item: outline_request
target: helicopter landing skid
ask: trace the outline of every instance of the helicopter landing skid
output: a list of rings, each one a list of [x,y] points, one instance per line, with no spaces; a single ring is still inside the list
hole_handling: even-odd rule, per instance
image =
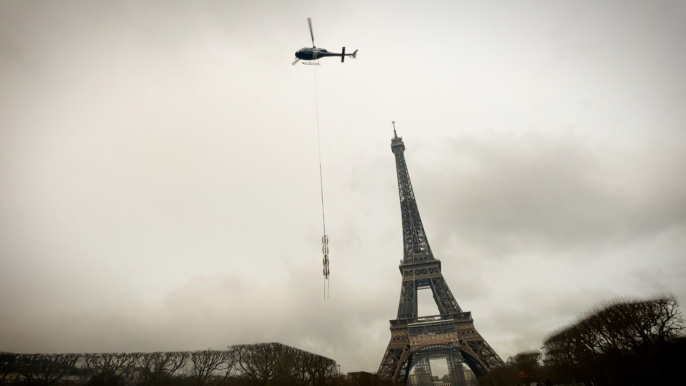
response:
[[[307,65],[314,65],[319,66],[320,64],[319,65],[319,61],[318,59],[315,63],[314,61],[309,62],[303,61],[302,64]]]

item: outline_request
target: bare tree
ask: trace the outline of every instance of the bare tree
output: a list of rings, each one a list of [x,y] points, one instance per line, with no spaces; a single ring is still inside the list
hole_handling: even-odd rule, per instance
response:
[[[2,352],[0,354],[0,385],[11,372],[15,371],[18,354]]]
[[[190,352],[190,360],[192,364],[192,373],[196,380],[196,386],[202,386],[212,379],[215,381],[214,383],[218,385],[223,383],[235,372],[236,360],[233,350],[224,351],[208,350],[203,351]]]
[[[337,374],[336,362],[328,358],[277,343],[233,346],[224,351],[210,350],[191,352],[115,353],[93,354],[37,354],[33,355],[0,353],[0,381],[4,380],[10,372],[19,372],[28,385],[50,386],[60,381],[66,381],[94,386],[159,386],[163,384],[181,386],[192,384],[196,386],[218,386],[226,384],[248,384],[278,386],[320,386],[338,384],[343,380]],[[190,371],[190,377],[182,378],[185,371]]]
[[[654,299],[642,301],[618,300],[595,307],[574,324],[558,331],[549,336],[544,343],[546,363],[574,379],[581,379],[601,385],[618,384],[629,384],[637,382],[651,382],[664,383],[663,376],[664,366],[660,357],[665,350],[667,344],[682,336],[685,328],[684,321],[678,310],[678,304],[675,297],[662,295]]]
[[[527,352],[521,352],[508,359],[508,364],[517,370],[519,377],[527,383],[533,381],[541,381],[539,374],[540,370],[540,360],[543,354],[539,351],[529,351]]]
[[[166,382],[170,379],[185,366],[190,355],[190,352],[154,352],[140,354],[136,359],[136,370],[140,371],[140,378],[137,383],[144,385],[155,385]]]
[[[76,369],[75,365],[80,358],[80,354],[19,354],[15,359],[14,369],[25,378],[26,382],[31,385],[49,386],[61,380],[67,375],[75,373]]]
[[[283,365],[285,346],[275,343],[264,343],[266,344],[244,345],[234,346],[238,359],[238,363],[242,371],[243,376],[253,383],[259,385],[268,385]]]
[[[234,347],[238,358],[238,363],[242,377],[251,384],[258,385],[321,385],[330,384],[337,375],[337,366],[335,361],[325,357],[300,350],[278,343],[263,343],[265,344],[242,345]]]
[[[83,357],[83,363],[85,368],[90,374],[89,386],[120,386],[131,382],[135,376],[134,371],[134,366],[138,358],[142,354],[134,353],[106,353],[104,354],[85,354]]]
[[[330,359],[317,355],[309,354],[313,356],[310,360],[311,365],[311,384],[317,386],[322,386],[326,384],[327,380],[336,376],[337,372],[337,367],[336,362]]]

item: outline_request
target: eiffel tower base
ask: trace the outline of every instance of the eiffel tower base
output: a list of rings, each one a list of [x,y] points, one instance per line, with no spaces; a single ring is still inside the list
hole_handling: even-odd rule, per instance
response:
[[[378,371],[379,376],[392,379],[394,383],[403,385],[410,384],[409,379],[410,372],[415,366],[415,382],[418,386],[425,383],[426,362],[431,359],[446,358],[452,385],[459,386],[466,386],[461,366],[462,361],[478,376],[484,375],[493,368],[502,364],[502,360],[474,328],[471,312],[462,312],[448,315],[441,315],[426,317],[391,320],[391,339]]]

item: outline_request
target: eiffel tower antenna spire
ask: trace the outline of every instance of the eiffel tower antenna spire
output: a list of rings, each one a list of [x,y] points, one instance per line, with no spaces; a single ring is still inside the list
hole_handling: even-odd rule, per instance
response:
[[[417,377],[431,374],[430,359],[445,358],[447,362],[452,385],[464,385],[464,376],[461,363],[466,363],[477,376],[482,376],[497,366],[502,365],[503,361],[476,330],[470,312],[466,312],[461,309],[449,288],[441,272],[441,260],[435,259],[428,242],[418,208],[404,155],[405,147],[402,137],[398,137],[393,121],[394,136],[391,140],[391,149],[395,157],[401,212],[404,252],[399,268],[402,276],[399,305],[396,319],[390,321],[391,338],[377,373],[382,377],[391,379],[397,384],[407,384],[411,369],[415,368]],[[440,314],[432,316],[418,316],[417,290],[430,288]]]
[[[424,260],[433,260],[434,258],[426,236],[415,198],[407,166],[404,155],[405,147],[402,137],[398,137],[393,120],[394,132],[394,137],[391,142],[391,149],[395,156],[400,200],[403,231],[404,257],[405,262]]]

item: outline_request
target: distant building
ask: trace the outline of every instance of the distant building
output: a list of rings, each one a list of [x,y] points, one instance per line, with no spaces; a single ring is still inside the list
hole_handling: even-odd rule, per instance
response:
[[[419,378],[417,374],[415,373],[409,375],[409,380],[408,385],[413,386],[418,386],[419,384]]]
[[[467,386],[479,386],[478,379],[472,370],[467,367],[465,368],[464,369],[464,376],[466,383]]]

